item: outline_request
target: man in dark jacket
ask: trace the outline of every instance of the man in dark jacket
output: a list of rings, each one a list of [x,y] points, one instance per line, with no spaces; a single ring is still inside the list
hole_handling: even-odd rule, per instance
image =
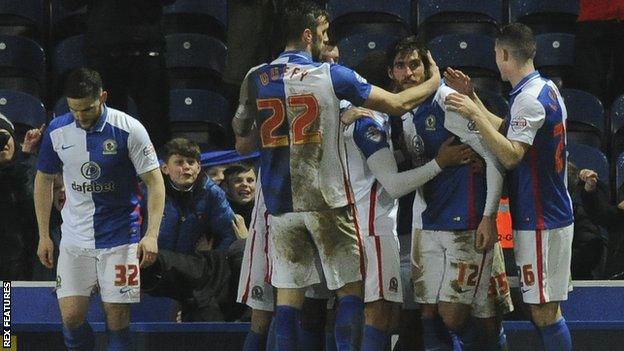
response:
[[[236,239],[234,224],[234,215],[225,197],[224,192],[201,171],[200,160],[200,150],[197,144],[185,139],[177,138],[168,142],[164,148],[164,163],[161,167],[165,180],[166,193],[164,214],[161,224],[158,242],[159,252],[157,261],[153,266],[141,271],[141,277],[145,292],[157,296],[165,296],[178,300],[182,308],[182,320],[187,321],[211,321],[229,319],[227,306],[234,301],[232,289],[236,286],[242,252],[231,245]],[[214,250],[195,251],[200,242],[213,244]]]
[[[111,107],[127,112],[127,95],[131,96],[137,104],[138,114],[157,150],[169,139],[168,106],[169,97],[165,58],[165,41],[162,23],[163,5],[173,4],[176,0],[134,0],[130,1],[108,0],[61,0],[62,5],[68,10],[76,10],[86,5],[87,9],[86,33],[84,42],[88,65],[100,73],[103,79],[105,89],[109,94],[107,104]]]

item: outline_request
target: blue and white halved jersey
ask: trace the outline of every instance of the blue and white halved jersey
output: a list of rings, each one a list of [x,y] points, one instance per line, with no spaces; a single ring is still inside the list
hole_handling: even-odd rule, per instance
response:
[[[62,230],[62,241],[64,245],[88,248],[108,248],[139,241],[142,218],[140,214],[140,204],[141,192],[138,185],[137,175],[151,171],[159,167],[157,156],[147,133],[139,121],[120,111],[110,108],[104,107],[102,115],[92,130],[88,131],[81,128],[70,113],[55,118],[44,133],[37,167],[40,172],[51,174],[62,172],[66,195],[66,202],[61,213],[63,219]]]
[[[259,130],[262,149],[261,156],[262,187],[268,212],[274,215],[289,212],[319,211],[345,206],[353,202],[346,166],[344,143],[339,117],[339,103],[342,98],[358,106],[364,103],[370,94],[371,86],[355,72],[339,65],[313,62],[309,54],[305,52],[284,52],[275,61],[251,69],[242,84],[239,105],[235,118],[248,121],[254,118]]]

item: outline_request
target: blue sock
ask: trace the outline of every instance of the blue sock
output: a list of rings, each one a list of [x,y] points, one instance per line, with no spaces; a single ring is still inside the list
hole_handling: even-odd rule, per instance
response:
[[[319,332],[302,328],[300,325],[298,329],[299,347],[301,351],[317,351],[323,349],[323,345],[325,341],[325,336],[324,331]]]
[[[336,346],[338,351],[360,350],[362,326],[363,312],[364,304],[362,299],[353,295],[348,295],[339,299],[336,311],[335,326],[335,332]]]
[[[263,334],[259,334],[254,332],[250,330],[247,335],[244,342],[243,351],[265,351],[266,346],[267,336]]]
[[[460,337],[457,333],[450,330],[449,329],[449,334],[451,338],[452,342],[452,347],[453,351],[462,351],[463,349],[462,341],[461,341]]]
[[[108,336],[109,338],[107,351],[127,351],[132,350],[132,338],[130,330],[131,328],[127,327],[120,330],[114,331],[108,330]]]
[[[543,327],[539,328],[541,333],[543,343],[545,351],[568,351],[572,350],[572,342],[570,332],[567,326],[564,318],[563,317],[553,324]]]
[[[426,351],[433,351],[452,350],[452,343],[449,334],[440,317],[437,316],[433,318],[422,318],[424,347]]]
[[[297,350],[298,343],[297,334],[300,322],[300,310],[290,306],[284,305],[277,305],[274,318],[275,322],[277,351],[293,351]]]
[[[381,351],[385,349],[387,345],[389,339],[387,334],[381,330],[369,325],[365,325],[364,330],[361,351]]]
[[[71,351],[90,351],[94,349],[94,336],[93,331],[86,320],[80,327],[73,329],[69,329],[63,326],[63,331],[64,341],[67,348]]]
[[[272,318],[267,335],[266,344],[266,351],[277,351],[276,331],[276,327],[275,318]]]
[[[326,332],[325,337],[325,351],[337,351],[336,346],[336,341],[334,332],[333,331],[331,332]]]

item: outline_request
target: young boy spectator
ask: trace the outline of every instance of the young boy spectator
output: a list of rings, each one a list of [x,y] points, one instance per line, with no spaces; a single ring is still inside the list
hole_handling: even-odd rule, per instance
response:
[[[256,175],[255,171],[251,166],[244,164],[237,164],[229,167],[224,171],[224,179],[222,184],[233,211],[244,218],[245,224],[248,228],[251,221],[251,215],[254,205],[254,200],[256,184]]]

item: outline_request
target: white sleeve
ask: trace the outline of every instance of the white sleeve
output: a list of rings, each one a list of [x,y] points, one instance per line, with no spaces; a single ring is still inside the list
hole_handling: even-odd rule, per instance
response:
[[[487,188],[486,199],[483,215],[488,216],[494,215],[498,210],[503,185],[504,171],[504,167],[492,153],[488,153],[487,156],[483,155],[486,165],[486,184]]]
[[[159,167],[159,162],[154,148],[146,130],[141,123],[133,119],[133,123],[131,123],[131,131],[128,138],[128,154],[130,159],[133,164],[137,174],[140,175],[153,170]]]
[[[367,160],[367,164],[375,177],[381,184],[391,197],[396,199],[413,191],[438,175],[442,170],[434,159],[420,167],[402,172],[398,172],[397,165],[392,152],[389,148],[383,148],[371,155]]]
[[[526,93],[522,92],[515,99],[511,107],[510,116],[510,125],[507,133],[507,137],[509,140],[518,141],[532,146],[536,133],[543,124],[545,120],[545,110],[541,103],[534,97]]]
[[[245,120],[254,120],[256,113],[255,101],[251,96],[252,91],[250,88],[250,78],[253,72],[264,65],[264,64],[252,68],[248,71],[241,85],[239,95],[239,102],[234,118]]]

